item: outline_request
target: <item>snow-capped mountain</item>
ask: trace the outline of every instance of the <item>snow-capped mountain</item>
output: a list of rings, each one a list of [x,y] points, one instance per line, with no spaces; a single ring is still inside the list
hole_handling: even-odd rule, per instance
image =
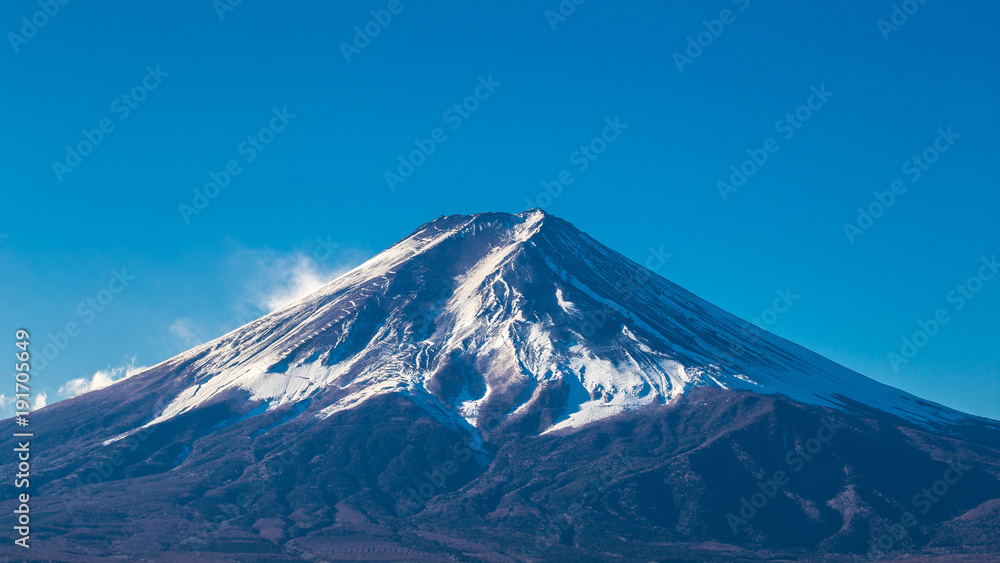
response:
[[[846,561],[892,553],[993,557],[1000,548],[1000,427],[888,387],[749,325],[614,252],[560,219],[533,210],[516,215],[497,213],[440,217],[310,296],[214,340],[108,387],[48,406],[31,415],[31,517],[35,560],[78,562],[124,558],[161,561],[650,561],[823,560]],[[0,476],[0,511],[16,509],[15,464],[2,464]],[[933,489],[934,503],[900,536],[900,514],[916,511],[916,494]],[[0,450],[21,447],[12,419],[0,431]],[[0,559],[23,560],[21,548],[0,543]]]
[[[865,405],[920,423],[949,423],[965,418],[962,414],[873,381],[798,346],[749,325],[609,249],[566,222],[536,209],[516,215],[497,213],[441,217],[306,298],[167,362],[186,365],[187,385],[149,424],[155,424],[203,405],[227,390],[242,389],[271,408],[317,396],[329,397],[320,417],[349,408],[382,393],[405,393],[441,417],[455,423],[488,428],[523,413],[547,409],[553,418],[543,421],[537,432],[578,426],[651,403],[668,403],[693,386],[710,386],[782,395],[800,402],[852,410]]]

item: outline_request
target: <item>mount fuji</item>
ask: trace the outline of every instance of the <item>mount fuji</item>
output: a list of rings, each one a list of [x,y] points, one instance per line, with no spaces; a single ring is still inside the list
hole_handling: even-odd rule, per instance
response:
[[[1000,423],[965,414],[877,382],[730,315],[608,248],[561,219],[535,209],[518,214],[492,213],[440,217],[314,293],[288,306],[106,388],[51,405],[33,415],[34,556],[57,561],[84,561],[116,556],[167,561],[400,560],[756,560],[782,558],[838,560],[904,555],[985,560],[1000,551]],[[13,499],[13,469],[4,466],[1,489]],[[3,545],[0,555],[24,559],[25,554]]]
[[[667,404],[692,387],[707,386],[782,395],[801,402],[852,410],[867,405],[921,424],[945,424],[963,420],[964,415],[870,380],[772,335],[751,329],[743,322],[617,254],[560,219],[534,209],[516,216],[497,213],[444,217],[425,225],[397,244],[303,300],[170,360],[195,376],[148,425],[156,424],[209,403],[225,391],[242,390],[271,409],[323,395],[329,403],[319,414],[322,418],[383,393],[404,393],[446,423],[474,430],[491,417],[485,428],[546,411],[550,416],[532,428],[539,433],[578,426],[652,403]]]

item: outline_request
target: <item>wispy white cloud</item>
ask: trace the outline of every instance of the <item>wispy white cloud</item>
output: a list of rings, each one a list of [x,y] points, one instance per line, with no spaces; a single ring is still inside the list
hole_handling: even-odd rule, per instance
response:
[[[360,251],[338,249],[335,257],[326,247],[320,255],[324,260],[316,260],[317,250],[310,254],[299,251],[283,254],[269,249],[257,250],[241,249],[233,259],[250,269],[244,305],[269,313],[292,303],[314,292],[362,262],[365,257]]]
[[[14,409],[15,397],[9,397],[5,394],[0,394],[0,418],[5,419],[13,416],[15,411]]]
[[[5,394],[0,394],[0,419],[5,419],[14,416],[16,412],[16,398],[12,396],[9,397]],[[45,391],[41,391],[36,393],[32,401],[30,411],[34,411],[45,407],[47,403],[47,395]]]
[[[169,319],[165,326],[164,342],[173,353],[200,345],[307,296],[368,259],[371,252],[354,248],[345,248],[330,237],[313,239],[305,248],[296,248],[288,252],[281,252],[268,248],[249,248],[234,239],[227,239],[224,259],[219,262],[220,272],[216,287],[209,292],[212,307],[205,307],[203,302],[192,303],[192,307]]]
[[[103,388],[141,372],[145,370],[147,366],[136,366],[134,357],[129,364],[105,370],[99,370],[89,377],[73,379],[60,387],[57,393],[61,398],[71,398],[87,392]],[[43,406],[45,401],[44,395],[42,397]]]
[[[190,318],[178,318],[167,328],[171,333],[182,341],[186,346],[191,347],[202,343],[201,338],[197,335],[200,331],[195,327],[195,323]]]
[[[274,278],[272,285],[260,296],[258,305],[269,312],[279,309],[314,292],[327,283],[336,278],[339,272],[335,271],[323,272],[315,261],[307,256],[298,255],[287,257],[282,257],[276,263],[271,265]]]

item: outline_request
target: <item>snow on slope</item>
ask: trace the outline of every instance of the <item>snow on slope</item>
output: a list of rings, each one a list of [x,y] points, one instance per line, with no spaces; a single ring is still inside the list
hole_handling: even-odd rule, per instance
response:
[[[459,426],[489,426],[535,412],[554,413],[538,431],[575,427],[654,402],[668,403],[693,386],[707,385],[783,395],[798,401],[850,410],[854,401],[922,424],[956,422],[967,416],[868,379],[807,350],[760,330],[755,339],[743,330],[743,322],[603,246],[568,223],[535,209],[518,215],[495,213],[439,218],[306,298],[168,361],[183,366],[190,383],[148,424],[154,424],[199,407],[227,390],[241,389],[272,407],[310,397],[326,401],[321,417],[349,408],[381,393],[404,393],[442,419]]]

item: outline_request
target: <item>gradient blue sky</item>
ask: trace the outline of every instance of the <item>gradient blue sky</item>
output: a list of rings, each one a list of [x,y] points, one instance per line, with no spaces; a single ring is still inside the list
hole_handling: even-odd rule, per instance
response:
[[[885,38],[877,22],[892,17],[893,1],[813,2],[584,2],[553,29],[544,11],[558,10],[559,2],[401,2],[401,11],[348,63],[340,46],[390,2],[244,2],[220,19],[211,0],[95,5],[71,1],[24,42],[11,39],[39,9],[35,1],[10,0],[2,8],[5,133],[0,139],[3,210],[0,243],[0,334],[13,344],[15,328],[31,329],[37,351],[73,321],[80,329],[34,378],[51,402],[76,391],[98,371],[154,364],[241,324],[289,296],[365,259],[439,215],[493,210],[519,212],[565,169],[575,180],[544,208],[640,263],[654,246],[673,254],[658,273],[743,318],[760,317],[786,287],[800,298],[766,328],[880,381],[968,412],[1000,419],[1000,279],[989,281],[958,311],[948,292],[979,273],[981,260],[1000,251],[1000,58],[997,3],[929,1]],[[438,127],[448,136],[404,184],[390,190],[383,175]],[[908,188],[852,245],[842,228],[898,178]],[[206,208],[185,223],[178,207],[235,158],[241,170]],[[716,185],[771,136],[779,147],[744,185],[724,201]],[[941,308],[950,320],[897,372],[887,357]],[[52,167],[105,118],[115,127],[61,182]],[[284,107],[295,116],[250,163],[239,146]],[[583,172],[570,159],[617,117],[628,126]],[[961,135],[915,182],[903,164],[934,144],[940,127]],[[729,24],[679,72],[674,56],[727,8]],[[778,122],[822,86],[833,94],[786,140]],[[455,130],[445,111],[475,93],[481,76],[501,84]],[[134,277],[99,314],[78,306],[110,286],[113,269]],[[148,67],[167,73],[125,117],[117,98],[142,84]]]

